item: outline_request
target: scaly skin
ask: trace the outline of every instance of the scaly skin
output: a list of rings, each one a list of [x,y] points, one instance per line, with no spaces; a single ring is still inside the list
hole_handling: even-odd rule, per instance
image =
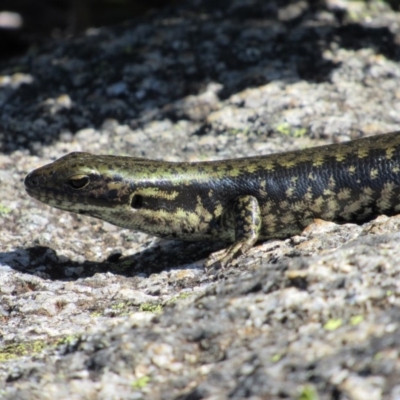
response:
[[[121,227],[133,229],[164,238],[175,238],[188,241],[209,240],[229,242],[233,243],[229,248],[209,256],[206,267],[216,264],[225,267],[236,255],[247,252],[258,240],[274,238],[285,238],[299,233],[316,218],[339,223],[367,221],[380,214],[392,215],[400,212],[400,131],[342,143],[265,156],[208,162],[188,163],[183,162],[175,163],[128,157],[97,155],[75,152],[65,156],[28,174],[24,182],[29,195],[54,207],[99,218]]]

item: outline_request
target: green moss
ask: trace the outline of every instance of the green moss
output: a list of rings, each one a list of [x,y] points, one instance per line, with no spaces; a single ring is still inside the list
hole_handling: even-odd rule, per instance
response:
[[[312,386],[304,386],[302,389],[298,398],[298,400],[318,400],[318,395],[314,387]]]
[[[281,134],[287,136],[298,138],[302,137],[307,133],[307,129],[305,128],[296,128],[289,125],[288,123],[284,122],[285,123],[278,124],[275,128],[276,131]]]
[[[350,318],[350,324],[354,326],[358,325],[359,324],[364,320],[364,317],[361,315],[357,315]]]
[[[272,362],[277,362],[281,360],[282,356],[281,354],[276,354],[272,356],[271,359]]]
[[[184,300],[194,295],[193,293],[189,293],[185,292],[186,293],[182,293],[169,299],[166,304],[173,304],[182,300]]]
[[[39,353],[47,349],[56,347],[61,345],[68,344],[74,344],[78,340],[80,336],[76,335],[70,335],[65,337],[52,339],[45,341],[36,341],[17,343],[12,343],[0,348],[0,362],[3,362],[25,356],[31,356]]]
[[[132,387],[135,389],[142,389],[147,386],[151,379],[149,376],[143,376],[132,383]]]
[[[162,312],[163,308],[161,304],[154,304],[148,303],[144,303],[140,305],[139,310],[140,311],[144,312],[148,312],[157,314]]]
[[[125,308],[129,305],[127,303],[121,302],[119,303],[118,303],[111,305],[111,309],[118,310],[120,310]]]
[[[78,335],[69,335],[65,337],[60,339],[56,342],[56,346],[65,345],[70,345],[75,343],[79,340],[80,336]]]
[[[42,351],[46,348],[51,346],[49,344],[43,341],[31,341],[33,342],[14,343],[7,345],[0,350],[0,362],[8,361],[9,360],[24,356],[26,356],[38,353]]]
[[[131,315],[134,310],[134,304],[130,301],[125,301],[127,302],[122,301],[111,305],[110,307],[115,313],[115,315],[122,316]]]
[[[91,313],[90,316],[96,318],[94,317],[99,317],[103,316],[103,313],[99,311],[95,311]]]
[[[248,135],[250,131],[250,128],[242,129],[241,129],[232,128],[227,130],[228,134],[235,135],[235,136],[240,134],[244,135]]]
[[[8,214],[13,210],[10,208],[5,206],[0,204],[0,215],[4,215]]]
[[[325,324],[323,328],[328,331],[333,331],[341,327],[343,323],[342,319],[329,319]]]

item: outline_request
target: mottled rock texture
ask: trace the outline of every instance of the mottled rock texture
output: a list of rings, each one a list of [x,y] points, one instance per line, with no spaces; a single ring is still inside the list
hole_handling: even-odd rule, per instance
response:
[[[222,1],[192,0],[172,8],[113,27],[88,30],[83,36],[54,41],[0,64],[0,220],[0,398],[9,399],[289,399],[400,399],[400,217],[380,217],[363,225],[338,225],[318,220],[297,237],[260,243],[226,270],[207,275],[202,262],[219,244],[167,242],[109,225],[102,221],[58,211],[28,198],[23,189],[23,178],[29,171],[71,151],[128,155],[169,160],[201,160],[256,155],[307,147],[400,129],[400,15],[383,2],[327,2],[234,0]]]

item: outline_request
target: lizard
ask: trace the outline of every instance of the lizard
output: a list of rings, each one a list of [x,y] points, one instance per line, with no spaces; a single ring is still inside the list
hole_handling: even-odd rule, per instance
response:
[[[258,241],[287,238],[299,233],[316,218],[343,224],[348,222],[363,223],[381,214],[392,215],[400,213],[400,131],[343,142],[262,156],[202,162],[170,162],[125,156],[95,155],[84,152],[72,152],[51,163],[30,172],[24,181],[27,193],[34,198],[53,207],[98,218],[118,226],[141,231],[158,237],[188,241],[219,241],[227,243],[227,247],[210,255],[205,264],[206,268],[213,266],[225,267],[240,254],[245,254]]]

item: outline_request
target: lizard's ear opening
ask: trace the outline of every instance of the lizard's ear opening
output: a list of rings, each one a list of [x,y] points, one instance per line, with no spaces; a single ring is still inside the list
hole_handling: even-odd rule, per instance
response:
[[[66,184],[73,189],[77,190],[82,189],[88,185],[89,183],[89,177],[85,175],[76,175],[71,177],[66,181]]]
[[[131,207],[135,209],[138,209],[142,207],[143,201],[143,197],[140,195],[135,194],[132,198],[131,201]]]

